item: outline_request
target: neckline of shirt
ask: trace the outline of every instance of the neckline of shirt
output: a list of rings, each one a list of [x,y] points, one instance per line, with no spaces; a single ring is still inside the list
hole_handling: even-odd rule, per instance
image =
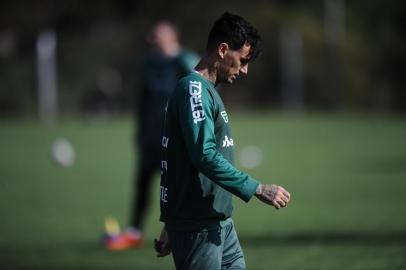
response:
[[[214,88],[215,88],[215,87],[214,83],[209,80],[197,71],[194,69],[193,68],[193,73],[197,74],[197,75],[207,82]]]

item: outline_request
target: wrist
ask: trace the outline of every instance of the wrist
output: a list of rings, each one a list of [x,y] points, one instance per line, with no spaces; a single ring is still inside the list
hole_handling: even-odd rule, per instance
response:
[[[258,196],[262,195],[263,191],[263,184],[259,184],[257,187],[255,194],[257,196]]]

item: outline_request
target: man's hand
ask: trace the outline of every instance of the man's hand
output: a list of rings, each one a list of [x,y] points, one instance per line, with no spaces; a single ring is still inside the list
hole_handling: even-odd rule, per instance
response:
[[[157,253],[157,257],[163,257],[168,255],[172,252],[171,251],[169,244],[169,241],[167,233],[165,226],[162,229],[159,240],[157,239],[154,240],[154,249],[155,249]]]
[[[272,205],[277,209],[279,209],[282,207],[286,207],[290,200],[290,193],[286,191],[283,187],[275,185],[275,184],[270,185],[264,184],[259,184],[257,188],[256,193],[257,198],[261,200],[263,202]]]

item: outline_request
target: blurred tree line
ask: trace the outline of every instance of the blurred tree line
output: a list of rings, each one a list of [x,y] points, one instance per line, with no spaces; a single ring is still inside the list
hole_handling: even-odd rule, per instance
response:
[[[3,0],[0,4],[0,116],[36,114],[38,105],[36,58],[35,49],[38,35],[49,28],[56,32],[57,40],[58,103],[61,114],[82,114],[89,110],[110,113],[131,112],[137,90],[137,63],[148,49],[145,36],[152,23],[159,19],[170,19],[180,28],[183,45],[203,55],[208,32],[214,21],[225,11],[237,13],[244,17],[257,27],[263,38],[263,54],[250,68],[250,76],[237,82],[229,91],[224,91],[224,99],[237,105],[255,108],[284,108],[296,110],[310,109],[335,110],[347,109],[367,111],[406,112],[404,64],[405,60],[405,31],[403,13],[405,9],[405,1],[346,1],[342,0],[280,1],[212,1],[115,0],[85,1],[74,0],[48,1],[11,1]]]

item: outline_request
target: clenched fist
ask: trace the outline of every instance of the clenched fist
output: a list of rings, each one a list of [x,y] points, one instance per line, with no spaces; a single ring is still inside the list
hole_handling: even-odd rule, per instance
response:
[[[157,253],[157,257],[164,257],[170,254],[171,253],[171,249],[169,243],[169,241],[167,233],[165,226],[164,226],[161,231],[161,233],[159,239],[155,239],[154,242],[154,248]]]
[[[290,200],[290,193],[283,188],[283,187],[273,184],[270,185],[266,184],[259,184],[256,191],[256,192],[255,196],[263,202],[272,205],[277,209],[287,206]]]

